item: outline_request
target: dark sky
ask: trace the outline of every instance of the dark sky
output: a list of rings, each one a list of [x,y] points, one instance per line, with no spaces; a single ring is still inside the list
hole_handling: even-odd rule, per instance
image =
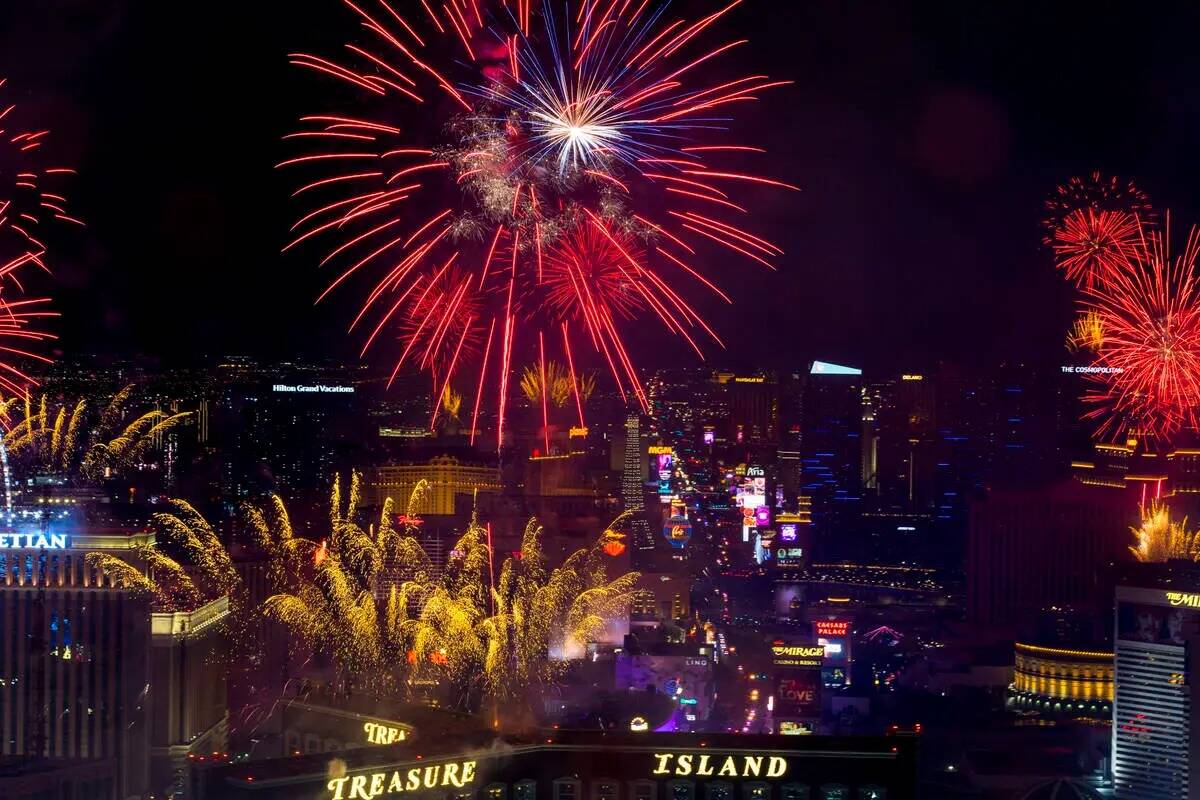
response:
[[[953,2],[749,0],[730,26],[756,44],[740,57],[797,84],[768,96],[744,117],[740,130],[771,150],[775,173],[803,187],[800,195],[749,196],[764,229],[787,250],[778,274],[715,258],[706,265],[732,290],[738,305],[707,309],[731,351],[713,356],[720,363],[787,365],[811,356],[890,368],[921,367],[940,359],[969,364],[1003,358],[1059,359],[1071,299],[1040,243],[1040,202],[1058,181],[1095,168],[1135,177],[1160,208],[1172,208],[1177,229],[1199,217],[1200,9],[1196,4]],[[55,260],[66,351],[134,350],[172,358],[234,351],[276,356],[355,353],[343,334],[351,297],[314,310],[311,302],[323,286],[313,251],[279,256],[293,212],[287,182],[271,167],[286,153],[279,140],[301,114],[322,110],[353,93],[286,64],[289,50],[332,53],[357,33],[348,11],[335,0],[212,0],[200,4],[147,0],[11,0],[0,6],[0,74],[11,78],[4,99],[20,103],[24,120],[54,128],[53,151],[80,168],[71,207],[90,227],[61,231]],[[672,360],[684,351],[647,334],[638,348],[644,362]]]

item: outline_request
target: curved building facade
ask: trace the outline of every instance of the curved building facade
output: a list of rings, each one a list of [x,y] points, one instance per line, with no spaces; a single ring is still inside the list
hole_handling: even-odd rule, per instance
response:
[[[1111,718],[1114,683],[1114,654],[1110,652],[1042,646],[1018,642],[1015,646],[1014,678],[1010,690],[1010,706],[1016,710],[1035,711],[1050,716],[1065,716],[1103,721]]]

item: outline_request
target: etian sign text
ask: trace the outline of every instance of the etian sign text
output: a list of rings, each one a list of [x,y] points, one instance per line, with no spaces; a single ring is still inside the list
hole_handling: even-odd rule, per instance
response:
[[[32,534],[0,533],[0,549],[68,549],[70,545],[70,537],[65,534]]]

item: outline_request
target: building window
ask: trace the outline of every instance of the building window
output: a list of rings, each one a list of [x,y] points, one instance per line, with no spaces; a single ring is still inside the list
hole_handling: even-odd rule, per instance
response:
[[[690,781],[680,780],[673,780],[668,783],[667,800],[695,800],[694,784]]]
[[[887,795],[886,790],[882,787],[874,785],[866,785],[859,788],[858,793],[858,800],[886,800]]]
[[[536,781],[530,779],[526,779],[517,782],[514,786],[514,800],[536,800]]]
[[[770,785],[765,782],[747,782],[743,784],[743,800],[770,800],[771,794]]]
[[[851,800],[852,797],[848,786],[841,784],[824,784],[820,790],[820,800]]]
[[[553,781],[552,796],[553,800],[581,800],[581,782],[575,778],[561,778]]]
[[[806,785],[797,783],[786,783],[781,788],[781,800],[810,800],[811,796],[810,788]]]
[[[656,800],[657,796],[657,786],[656,782],[645,780],[630,781],[630,800]]]
[[[617,781],[608,779],[599,779],[591,783],[591,796],[590,800],[617,800],[619,793],[619,785]]]
[[[507,785],[502,783],[491,783],[486,786],[483,793],[484,800],[507,800]]]
[[[704,790],[705,800],[733,800],[733,788],[731,783],[720,781],[712,781],[704,784]]]

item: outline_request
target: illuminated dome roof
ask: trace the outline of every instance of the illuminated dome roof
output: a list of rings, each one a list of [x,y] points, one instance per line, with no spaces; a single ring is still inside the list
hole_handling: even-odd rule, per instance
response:
[[[1051,781],[1037,785],[1021,796],[1021,800],[1101,800],[1101,795],[1092,788],[1081,782],[1067,779],[1056,779]]]

